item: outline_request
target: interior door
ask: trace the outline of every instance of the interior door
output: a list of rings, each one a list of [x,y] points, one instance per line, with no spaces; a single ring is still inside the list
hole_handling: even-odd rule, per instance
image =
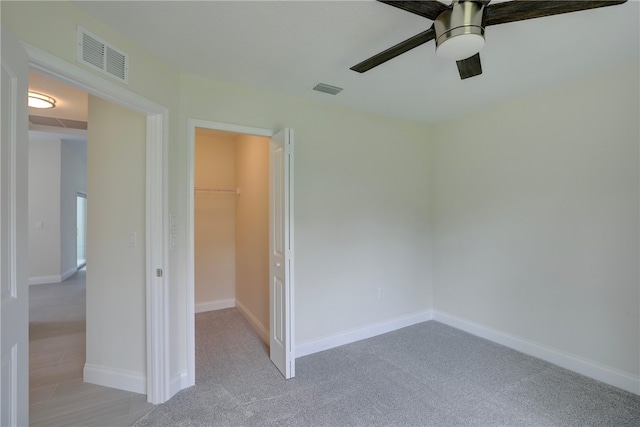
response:
[[[293,175],[293,131],[289,129],[284,129],[272,137],[270,144],[270,225],[269,229],[270,247],[270,358],[286,379],[295,377],[295,359],[293,347],[293,205],[292,179]]]
[[[1,310],[0,320],[1,330],[0,381],[0,426],[28,425],[28,368],[29,362],[28,335],[27,236],[27,119],[28,56],[3,25],[1,31],[1,87],[0,200],[0,288]]]

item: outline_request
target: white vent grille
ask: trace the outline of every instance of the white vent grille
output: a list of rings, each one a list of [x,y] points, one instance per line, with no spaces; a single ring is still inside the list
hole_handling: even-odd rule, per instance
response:
[[[128,84],[128,55],[115,47],[89,32],[78,25],[77,30],[78,47],[77,52],[77,61],[91,68],[99,71],[121,82]]]
[[[104,61],[104,51],[105,47],[103,43],[101,43],[94,39],[90,36],[86,34],[82,34],[82,60],[98,68],[102,68]]]
[[[127,56],[107,46],[106,51],[106,71],[124,81],[126,77],[127,61]]]

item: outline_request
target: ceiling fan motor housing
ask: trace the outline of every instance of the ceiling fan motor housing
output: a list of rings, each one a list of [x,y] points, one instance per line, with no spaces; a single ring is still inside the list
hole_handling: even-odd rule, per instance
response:
[[[454,1],[452,7],[444,11],[438,16],[434,22],[434,27],[436,35],[436,53],[442,57],[454,60],[461,60],[469,57],[480,51],[484,44],[484,4],[472,0],[470,1]]]

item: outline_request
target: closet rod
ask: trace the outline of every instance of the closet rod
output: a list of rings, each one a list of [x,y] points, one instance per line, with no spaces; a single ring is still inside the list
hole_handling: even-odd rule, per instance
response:
[[[234,194],[239,195],[240,193],[240,188],[233,188],[211,187],[209,188],[205,187],[195,187],[194,191],[197,193],[199,192],[204,193],[211,193],[230,194]]]

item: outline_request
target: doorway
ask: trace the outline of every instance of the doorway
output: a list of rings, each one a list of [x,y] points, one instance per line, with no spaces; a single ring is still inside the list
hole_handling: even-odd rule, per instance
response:
[[[146,116],[33,71],[29,75],[29,90],[53,97],[59,105],[46,111],[29,107],[29,267],[31,284],[43,284],[31,289],[31,295],[48,295],[52,307],[62,306],[64,310],[51,310],[50,316],[42,316],[47,307],[38,304],[42,298],[30,298],[30,341],[32,350],[66,339],[70,344],[62,355],[51,353],[51,359],[43,358],[42,352],[31,351],[30,375],[40,381],[29,381],[33,393],[40,394],[42,389],[57,384],[58,378],[146,394],[144,296],[145,241],[144,202],[145,184],[144,180]],[[66,310],[73,314],[72,329],[63,328]],[[111,349],[128,354],[126,358],[103,357]],[[53,407],[61,396],[60,392],[54,402],[38,400],[39,407]],[[121,228],[132,231],[138,241],[131,242]],[[88,257],[92,260],[89,271],[83,268]],[[90,191],[95,197],[88,206],[87,195]],[[130,371],[124,379],[121,370]],[[73,300],[71,308],[64,305]]]
[[[196,128],[194,171],[194,251],[195,309],[196,313],[232,307],[239,311],[266,344],[269,340],[269,138],[210,129]]]
[[[293,203],[293,130],[287,129],[277,132],[272,130],[191,119],[188,122],[188,185],[189,197],[187,221],[187,356],[187,386],[195,385],[195,240],[194,234],[196,185],[195,166],[196,134],[208,130],[236,134],[235,138],[269,137],[268,164],[268,227],[269,239],[267,248],[268,258],[267,276],[269,292],[268,313],[268,330],[258,317],[252,321],[251,316],[245,316],[261,336],[269,336],[270,358],[286,379],[295,376],[295,358],[293,346],[294,319],[293,314]],[[263,252],[256,257],[264,260],[267,258]],[[240,196],[245,192],[240,188]],[[246,310],[250,315],[252,310]],[[260,334],[260,324],[263,330]]]
[[[169,365],[170,349],[168,325],[168,294],[166,281],[168,262],[168,253],[166,249],[168,237],[168,167],[166,155],[168,148],[168,138],[167,127],[168,109],[130,91],[43,51],[25,45],[31,68],[40,73],[87,92],[92,95],[143,115],[146,122],[145,152],[146,164],[144,168],[145,203],[144,216],[146,238],[136,243],[145,247],[144,272],[144,288],[146,307],[143,307],[145,329],[146,353],[154,356],[147,358],[146,374],[132,380],[130,375],[122,376],[121,383],[146,393],[148,401],[152,403],[162,403],[170,397],[169,376]],[[27,236],[17,236],[25,240]]]

